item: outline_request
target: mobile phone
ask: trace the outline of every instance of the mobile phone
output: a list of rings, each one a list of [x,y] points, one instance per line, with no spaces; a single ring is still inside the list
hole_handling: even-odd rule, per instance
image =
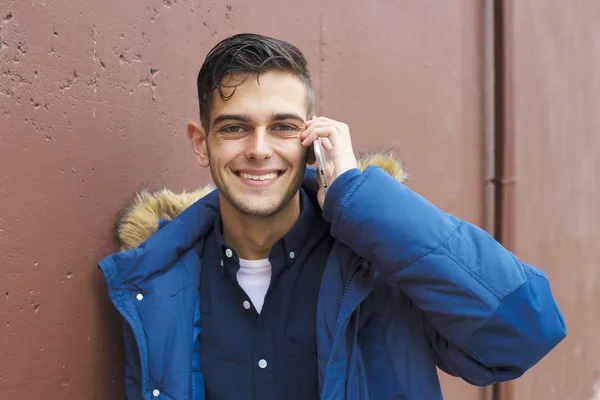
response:
[[[326,194],[329,184],[326,173],[326,167],[325,158],[322,146],[319,137],[313,143],[313,147],[315,156],[317,163],[317,173],[321,182],[324,191]]]

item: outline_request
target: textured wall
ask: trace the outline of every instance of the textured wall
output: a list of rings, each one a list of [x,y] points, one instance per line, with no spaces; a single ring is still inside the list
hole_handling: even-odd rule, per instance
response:
[[[600,271],[597,266],[600,255],[600,160],[600,7],[596,0],[573,1],[567,8],[559,0],[545,1],[527,0],[507,2],[506,36],[507,75],[506,124],[508,137],[507,180],[509,184],[506,198],[507,212],[507,245],[526,261],[544,267],[567,322],[568,336],[547,358],[514,385],[514,399],[551,399],[600,400],[600,311]]]
[[[263,32],[296,43],[311,61],[320,112],[350,124],[358,148],[372,146],[395,147],[403,157],[414,187],[441,207],[475,223],[482,222],[480,2],[472,1],[445,3],[434,1],[333,1],[279,2],[255,1],[208,2],[179,0],[147,1],[3,0],[0,5],[0,172],[0,399],[117,399],[122,397],[122,349],[118,317],[110,304],[96,262],[115,249],[111,239],[112,224],[119,209],[143,183],[153,189],[163,184],[175,189],[191,188],[208,181],[208,175],[197,167],[185,140],[185,123],[196,116],[195,77],[205,55],[216,41],[230,34],[245,31]],[[476,398],[477,390],[443,377],[448,399]]]

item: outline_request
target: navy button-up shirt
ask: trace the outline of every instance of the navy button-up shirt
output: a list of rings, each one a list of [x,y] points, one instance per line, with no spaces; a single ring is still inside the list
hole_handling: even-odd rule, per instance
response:
[[[316,334],[316,317],[318,297],[322,275],[333,241],[329,233],[330,226],[322,217],[319,205],[312,202],[301,188],[301,212],[299,218],[291,230],[274,244],[269,256],[272,267],[271,280],[260,315],[253,306],[247,309],[243,302],[252,302],[237,282],[236,274],[239,268],[239,259],[234,249],[227,246],[223,239],[221,219],[216,221],[213,231],[207,236],[201,256],[203,267],[201,281],[201,330],[199,338],[201,357],[201,366],[204,376],[207,399],[247,400],[251,399],[270,400],[280,399],[291,400],[319,399]]]

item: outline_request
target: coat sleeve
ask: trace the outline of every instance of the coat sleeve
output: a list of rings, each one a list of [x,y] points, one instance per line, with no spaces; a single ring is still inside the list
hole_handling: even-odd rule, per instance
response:
[[[483,230],[442,211],[379,168],[371,166],[361,173],[358,169],[348,171],[334,181],[327,194],[324,206],[324,216],[331,224],[331,234],[373,264],[378,274],[390,284],[404,292],[426,316],[425,332],[431,344],[436,362],[441,369],[476,385],[484,385],[516,378],[538,362],[566,336],[566,328],[560,311],[552,295],[550,285],[544,272],[526,264],[518,259]]]

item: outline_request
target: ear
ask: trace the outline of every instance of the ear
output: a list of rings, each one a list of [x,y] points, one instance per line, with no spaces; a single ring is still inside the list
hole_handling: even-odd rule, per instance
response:
[[[187,135],[193,150],[200,165],[205,168],[209,166],[209,160],[207,148],[207,136],[205,131],[201,124],[195,121],[190,121],[187,126]]]

